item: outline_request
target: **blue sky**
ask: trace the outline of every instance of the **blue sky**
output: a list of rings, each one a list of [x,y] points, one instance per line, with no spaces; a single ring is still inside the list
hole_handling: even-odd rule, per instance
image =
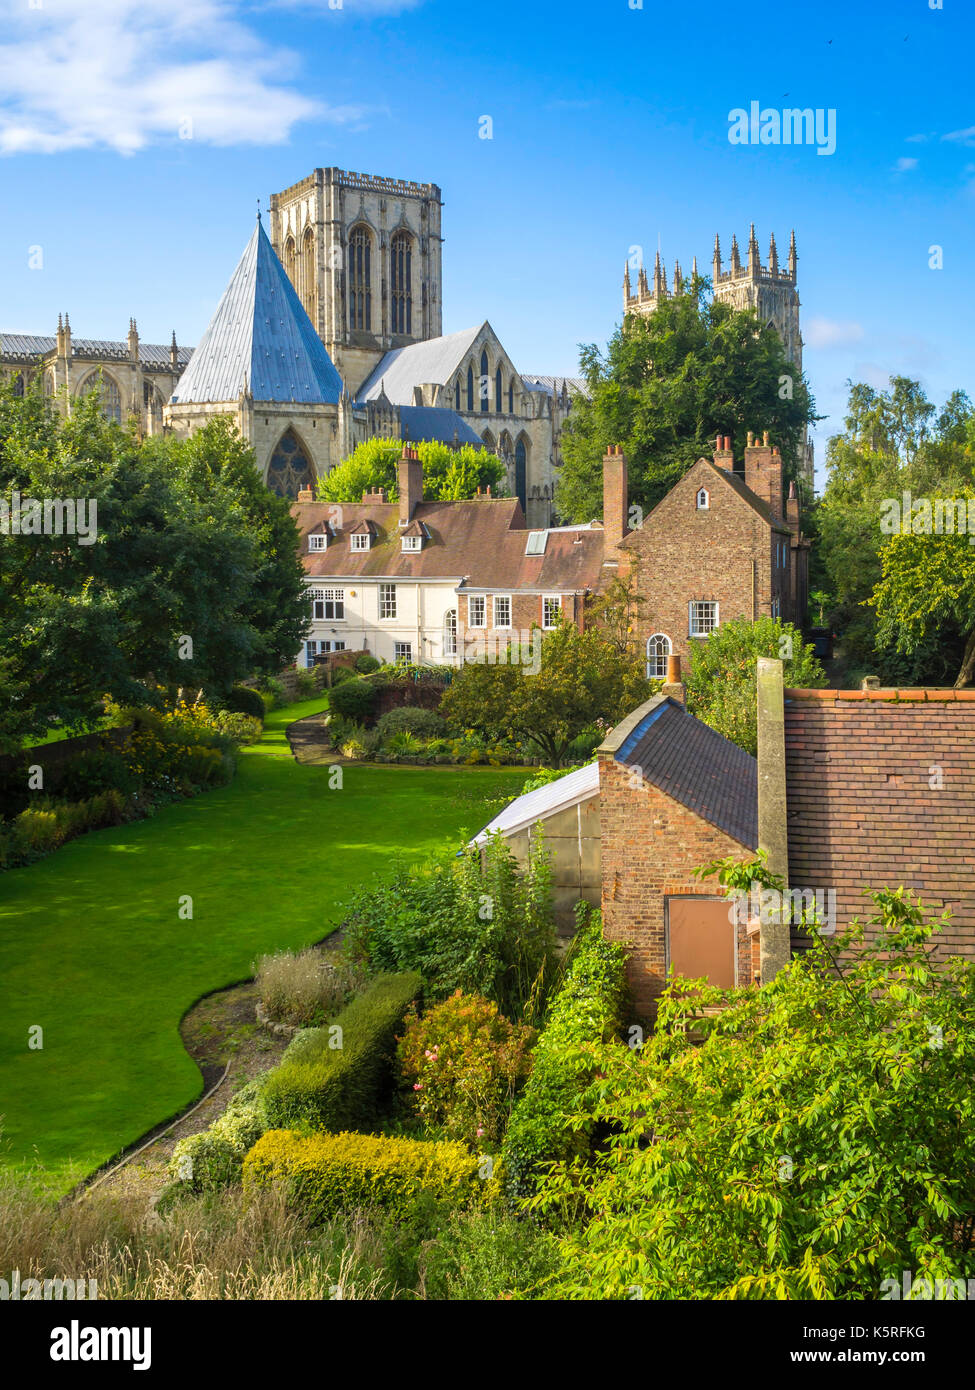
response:
[[[938,403],[958,385],[975,394],[972,309],[975,274],[975,99],[963,73],[975,45],[975,9],[969,0],[894,0],[862,6],[823,0],[814,7],[776,3],[663,5],[654,0],[542,0],[474,6],[459,0],[358,0],[238,4],[228,0],[56,0],[0,0],[1,329],[50,333],[66,308],[77,336],[123,338],[132,314],[148,341],[197,341],[250,233],[256,203],[322,165],[439,183],[444,197],[444,331],[489,319],[522,370],[574,373],[580,342],[604,343],[619,320],[623,264],[635,244],[651,263],[659,240],[670,274],[675,257],[708,270],[716,230],[726,254],[734,231],[743,245],[753,219],[764,258],[772,231],[783,253],[796,227],[806,371],[825,420],[816,432],[819,465],[826,435],[841,422],[848,376],[882,385],[892,372],[918,377]],[[835,109],[836,152],[818,156],[815,146],[732,145],[728,112],[754,100],[763,106]],[[493,120],[493,140],[478,139],[479,118]],[[942,247],[943,270],[929,268],[931,246]],[[44,268],[28,269],[31,247],[41,247]]]

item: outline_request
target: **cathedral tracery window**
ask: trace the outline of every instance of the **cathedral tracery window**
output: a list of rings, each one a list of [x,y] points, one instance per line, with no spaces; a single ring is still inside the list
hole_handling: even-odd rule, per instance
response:
[[[515,447],[515,492],[524,511],[526,507],[527,491],[527,449],[524,437],[519,437]]]
[[[479,387],[480,409],[483,414],[490,410],[490,380],[488,359],[486,351],[482,351],[480,362],[480,378]]]
[[[289,235],[285,243],[284,265],[289,278],[294,287],[298,289],[297,254],[296,242],[293,237]]]
[[[350,327],[354,330],[371,331],[371,261],[372,237],[367,227],[360,225],[353,228],[350,238],[349,276],[350,310]]]
[[[408,233],[400,231],[393,235],[391,249],[391,331],[396,334],[404,334],[408,335],[412,333],[412,239]]]
[[[107,419],[120,423],[122,419],[121,396],[118,385],[110,375],[104,375],[99,381],[99,374],[95,372],[90,374],[83,382],[81,390],[83,394],[92,391],[99,391],[99,402],[102,415]]]
[[[317,281],[315,259],[315,240],[313,230],[309,226],[303,235],[301,256],[299,297],[310,318],[315,322],[316,314],[316,287]]]
[[[473,367],[469,365],[467,375],[467,409],[470,413],[474,411],[474,380]]]
[[[314,487],[315,475],[311,461],[293,430],[289,428],[279,441],[272,455],[268,469],[267,484],[270,491],[281,497],[296,498],[299,491]]]
[[[22,373],[17,373],[13,379],[13,388],[14,396],[20,398],[24,396],[25,392],[25,381]]]
[[[503,409],[503,394],[502,371],[500,366],[496,370],[495,385],[495,403],[497,413],[502,413]]]

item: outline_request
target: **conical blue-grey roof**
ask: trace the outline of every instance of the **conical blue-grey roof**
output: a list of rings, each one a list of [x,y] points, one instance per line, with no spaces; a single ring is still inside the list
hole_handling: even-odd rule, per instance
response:
[[[337,403],[344,387],[342,381],[258,219],[253,234],[207,328],[171,398],[172,403],[232,401],[247,390],[255,402]]]

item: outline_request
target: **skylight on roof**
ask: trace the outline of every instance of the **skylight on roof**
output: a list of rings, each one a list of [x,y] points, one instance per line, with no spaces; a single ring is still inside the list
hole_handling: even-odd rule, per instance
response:
[[[539,555],[544,554],[546,547],[548,535],[548,530],[531,532],[528,537],[525,552],[526,555]]]

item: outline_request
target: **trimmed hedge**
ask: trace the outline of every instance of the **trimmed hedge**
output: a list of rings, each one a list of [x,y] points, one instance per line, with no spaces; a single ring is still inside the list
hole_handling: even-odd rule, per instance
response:
[[[329,701],[330,709],[345,718],[360,721],[371,713],[375,703],[376,695],[375,688],[363,677],[356,677],[333,687]]]
[[[406,1214],[417,1196],[422,1194],[456,1207],[490,1199],[496,1189],[496,1180],[479,1180],[480,1159],[457,1142],[419,1140],[355,1133],[301,1135],[288,1130],[273,1130],[264,1135],[248,1153],[244,1162],[244,1188],[282,1183],[290,1205],[297,1206],[312,1220],[326,1219],[345,1209],[376,1206]]]
[[[413,706],[401,706],[384,713],[377,722],[376,728],[381,740],[385,741],[400,733],[408,733],[423,739],[435,739],[443,737],[446,729],[446,721],[435,711]]]
[[[603,938],[601,914],[581,903],[576,912],[580,922],[564,981],[552,1001],[533,1056],[532,1070],[526,1085],[514,1107],[502,1150],[508,1195],[513,1202],[532,1194],[538,1165],[589,1153],[593,1125],[578,1129],[567,1127],[566,1116],[579,1111],[583,1094],[594,1077],[591,1064],[575,1050],[610,1039],[623,1026],[626,997],[624,948]]]
[[[408,1007],[419,994],[422,981],[419,973],[378,975],[368,990],[352,1001],[327,1028],[303,1031],[287,1050],[279,1067],[269,1074],[262,1092],[270,1126],[281,1128],[301,1124],[332,1131],[368,1127],[377,1116],[379,1102],[390,1086],[397,1034],[401,1030]]]
[[[254,689],[242,686],[235,686],[230,691],[225,703],[227,710],[245,714],[260,720],[263,726],[266,711],[265,701],[261,693]]]

